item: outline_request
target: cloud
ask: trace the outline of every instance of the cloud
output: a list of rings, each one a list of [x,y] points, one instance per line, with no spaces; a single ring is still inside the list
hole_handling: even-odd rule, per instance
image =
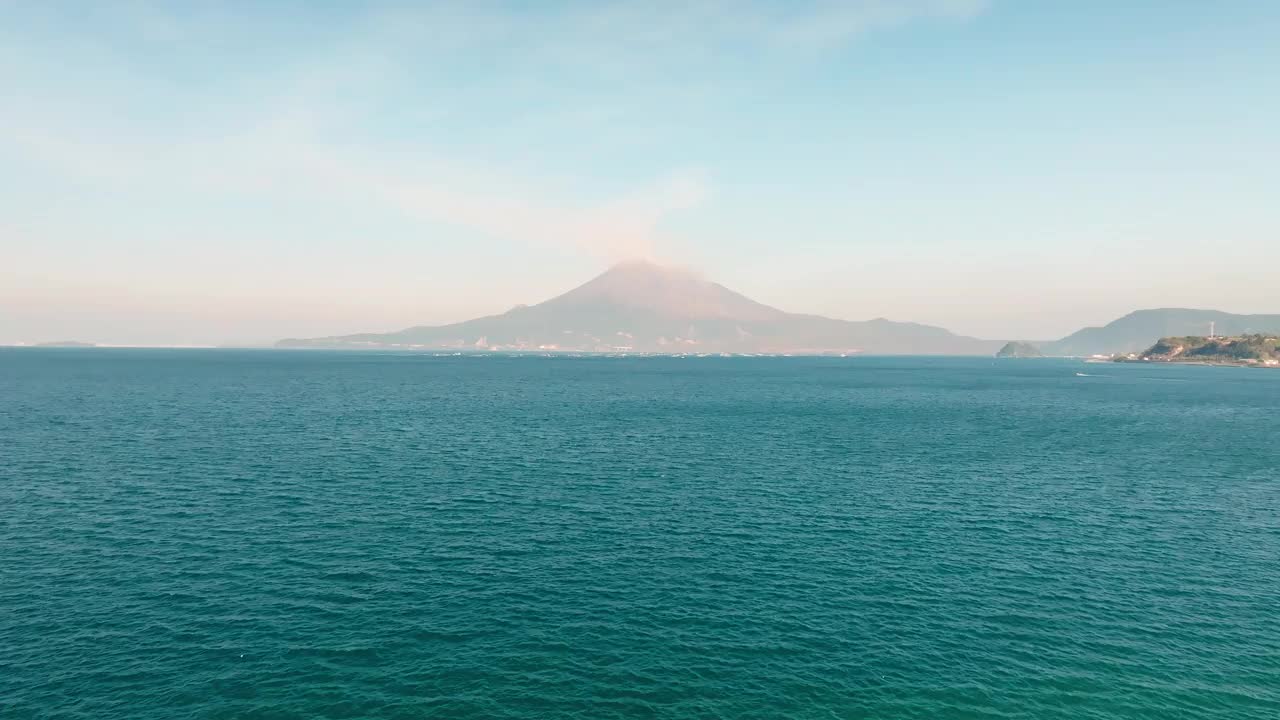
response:
[[[544,4],[519,13],[486,3],[436,3],[413,7],[376,10],[369,15],[364,31],[389,42],[408,42],[453,51],[473,45],[514,44],[521,52],[541,48],[584,48],[602,55],[718,44],[795,46],[795,40],[810,39],[827,44],[847,43],[866,33],[919,20],[964,20],[978,15],[989,7],[989,0],[829,0],[777,2],[766,0],[614,0],[582,4]]]
[[[187,141],[119,141],[84,132],[51,132],[47,129],[0,121],[0,131],[35,161],[76,182],[143,194],[203,196],[289,194],[322,203],[334,197],[360,201],[369,213],[395,212],[412,220],[458,226],[503,240],[571,248],[607,261],[657,255],[658,226],[671,213],[696,206],[708,193],[708,182],[695,170],[677,170],[596,202],[581,202],[573,190],[539,179],[481,169],[414,147],[373,151],[334,145],[305,129],[310,121],[291,122],[290,115],[310,115],[289,111],[235,137]],[[395,159],[412,156],[412,164]]]
[[[373,10],[351,38],[350,49],[361,46],[393,55],[407,53],[455,60],[481,51],[489,62],[501,65],[504,57],[513,59],[507,71],[537,73],[553,70],[575,76],[633,80],[653,78],[669,81],[688,81],[693,75],[754,58],[767,63],[783,63],[843,47],[870,33],[922,21],[964,21],[987,10],[988,0],[614,0],[588,3],[546,3],[532,5],[521,11],[490,3],[440,3]]]
[[[537,181],[507,177],[491,178],[469,188],[425,178],[419,174],[404,174],[396,168],[342,156],[321,147],[312,147],[298,163],[312,181],[324,184],[338,192],[363,194],[382,201],[419,220],[449,223],[500,238],[553,246],[567,246],[608,262],[637,257],[657,257],[658,225],[672,213],[697,206],[708,193],[708,183],[695,171],[677,171],[601,202],[586,204],[534,190]],[[475,173],[458,173],[460,179]]]
[[[872,31],[887,29],[921,20],[951,20],[972,18],[986,9],[986,0],[873,0],[861,2],[825,2],[810,12],[791,17],[772,25],[765,35],[768,43],[787,47],[822,50],[843,44]]]
[[[28,97],[22,108],[0,119],[0,152],[7,143],[32,162],[81,183],[132,189],[157,196],[244,193],[305,195],[321,204],[334,197],[363,198],[369,212],[398,212],[418,221],[456,225],[506,240],[563,245],[605,259],[656,255],[667,218],[696,206],[710,193],[712,173],[696,170],[696,158],[674,159],[666,168],[614,183],[614,193],[599,198],[590,176],[552,182],[529,163],[494,164],[450,147],[442,136],[390,140],[379,135],[379,113],[401,107],[401,97],[429,78],[451,81],[463,71],[481,74],[427,111],[475,112],[478,91],[499,97],[551,97],[519,120],[558,137],[598,138],[643,130],[644,121],[663,112],[661,91],[640,106],[634,89],[643,83],[689,94],[689,78],[716,61],[736,62],[739,50],[800,58],[847,43],[869,32],[923,20],[970,17],[984,9],[983,0],[851,0],[810,3],[781,3],[717,0],[619,0],[612,2],[525,7],[480,3],[435,3],[407,9],[375,5],[314,50],[265,69],[252,88],[270,91],[252,104],[218,84],[176,97],[199,121],[152,135],[127,131],[130,112],[145,117],[156,97],[110,99],[123,117],[107,119],[104,97],[84,101],[88,112],[76,112],[79,92],[45,88]],[[179,54],[205,37],[262,31],[233,14],[185,16],[160,6],[136,6],[125,22],[154,49],[169,45]],[[39,67],[59,67],[56,49],[33,44],[6,47],[6,55],[35,62],[13,64],[37,69],[25,81],[38,88]],[[555,96],[573,77],[604,81],[577,95]],[[137,67],[122,64],[117,75],[126,85]],[[498,134],[516,120],[492,118]]]

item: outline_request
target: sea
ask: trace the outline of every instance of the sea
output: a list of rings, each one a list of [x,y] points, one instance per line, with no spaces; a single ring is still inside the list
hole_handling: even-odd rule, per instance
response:
[[[0,718],[6,720],[410,718],[986,719],[1280,718],[1280,371],[1241,368],[927,357],[566,357],[322,351],[18,348],[0,350]]]

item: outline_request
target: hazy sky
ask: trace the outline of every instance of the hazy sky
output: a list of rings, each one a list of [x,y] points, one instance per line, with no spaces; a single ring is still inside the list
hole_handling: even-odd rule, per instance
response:
[[[817,3],[729,1],[358,3],[268,2],[173,3],[0,1],[0,342],[76,339],[124,343],[217,343],[388,329],[467,318],[541,300],[584,281],[615,260],[638,255],[689,266],[756,299],[788,309],[856,319],[884,316],[991,338],[1051,338],[1143,307],[1186,306],[1280,313],[1280,3],[1273,0],[849,0]]]

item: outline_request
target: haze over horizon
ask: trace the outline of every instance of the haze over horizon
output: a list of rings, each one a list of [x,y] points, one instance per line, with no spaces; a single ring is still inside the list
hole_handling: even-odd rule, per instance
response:
[[[857,0],[844,3],[513,3],[331,6],[231,3],[214,6],[0,4],[0,344],[68,339],[124,344],[255,343],[455,322],[545,300],[585,282],[618,261],[641,257],[687,268],[769,306],[851,320],[887,317],[987,339],[1053,339],[1141,308],[1194,307],[1241,313],[1280,313],[1273,275],[1280,256],[1280,220],[1272,208],[1280,179],[1280,100],[1271,88],[1280,65],[1280,4],[1248,0],[1225,7],[1195,2],[1046,4],[991,0]]]

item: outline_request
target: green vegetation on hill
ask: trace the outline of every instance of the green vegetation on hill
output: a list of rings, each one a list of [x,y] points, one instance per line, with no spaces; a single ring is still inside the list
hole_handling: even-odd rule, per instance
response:
[[[1280,314],[1266,315],[1239,315],[1211,310],[1163,308],[1135,311],[1102,327],[1085,328],[1059,340],[1042,344],[1040,349],[1044,354],[1052,356],[1081,356],[1138,353],[1151,346],[1160,338],[1204,335],[1216,328],[1217,334],[1227,336],[1241,336],[1255,333],[1280,334]]]
[[[1253,334],[1234,337],[1217,337],[1213,338],[1193,336],[1163,338],[1135,359],[1150,362],[1175,362],[1275,366],[1280,366],[1280,336],[1265,334]]]
[[[1009,342],[996,353],[996,357],[1005,358],[1037,358],[1044,357],[1043,353],[1033,344],[1022,342]]]

